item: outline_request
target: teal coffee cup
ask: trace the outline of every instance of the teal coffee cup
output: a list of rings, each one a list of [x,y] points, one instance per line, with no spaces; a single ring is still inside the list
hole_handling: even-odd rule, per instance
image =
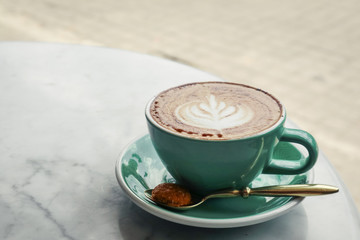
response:
[[[246,85],[223,82],[201,82],[187,84],[169,89],[160,93],[149,102],[146,107],[146,118],[150,136],[154,147],[165,167],[178,183],[183,185],[200,194],[206,194],[217,190],[229,188],[240,189],[247,186],[260,174],[298,174],[306,172],[312,168],[316,162],[318,154],[318,150],[316,142],[310,134],[302,130],[285,128],[286,114],[285,109],[279,101],[269,93]],[[274,148],[280,142],[288,142],[300,144],[308,151],[307,157],[298,160],[272,159]]]

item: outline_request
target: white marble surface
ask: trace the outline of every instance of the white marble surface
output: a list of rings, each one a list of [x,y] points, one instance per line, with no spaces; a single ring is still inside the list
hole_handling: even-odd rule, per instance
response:
[[[146,102],[159,91],[178,84],[193,81],[219,80],[216,77],[188,67],[157,58],[124,51],[102,48],[36,43],[0,43],[0,239],[186,239],[315,239],[360,239],[360,224],[359,215],[345,187],[322,153],[315,167],[315,182],[340,186],[340,193],[329,196],[308,198],[291,212],[272,221],[248,227],[228,229],[207,229],[184,226],[166,221],[151,215],[133,204],[118,186],[114,172],[115,161],[126,143],[146,132],[144,109]]]

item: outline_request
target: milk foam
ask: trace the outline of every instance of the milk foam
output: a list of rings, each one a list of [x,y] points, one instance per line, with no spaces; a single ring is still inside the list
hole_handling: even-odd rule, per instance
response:
[[[196,139],[217,140],[237,139],[252,136],[271,127],[278,122],[282,114],[282,106],[276,99],[269,94],[261,90],[244,85],[231,83],[214,82],[187,84],[169,89],[160,93],[152,102],[149,111],[152,119],[162,127],[169,131],[185,136]]]
[[[192,126],[201,128],[221,130],[226,128],[230,128],[242,125],[248,122],[253,118],[254,114],[251,108],[245,105],[246,104],[230,105],[222,101],[218,100],[215,96],[211,94],[210,96],[206,96],[207,102],[199,101],[187,102],[177,107],[174,114],[177,119],[186,124]]]

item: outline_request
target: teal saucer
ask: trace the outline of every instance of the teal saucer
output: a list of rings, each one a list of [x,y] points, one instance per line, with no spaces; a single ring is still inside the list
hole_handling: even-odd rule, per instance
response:
[[[155,150],[148,134],[131,143],[123,150],[116,164],[116,176],[121,187],[134,203],[148,212],[154,215],[169,221],[191,226],[214,228],[224,228],[245,226],[267,221],[282,215],[288,212],[301,202],[305,198],[279,197],[270,197],[252,196],[246,199],[240,197],[234,198],[210,199],[201,206],[185,211],[177,211],[165,209],[149,201],[144,194],[144,191],[149,188],[153,188],[163,182],[176,182],[164,167]],[[273,185],[298,184],[313,183],[313,170],[305,174],[293,175],[273,175],[263,174],[258,177],[252,182],[250,187],[259,187]],[[289,160],[302,158],[303,153],[294,145],[284,142],[280,142],[275,149],[273,156],[274,159],[287,159]]]

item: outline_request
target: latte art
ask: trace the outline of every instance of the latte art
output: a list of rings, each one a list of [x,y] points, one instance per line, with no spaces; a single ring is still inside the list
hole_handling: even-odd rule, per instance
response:
[[[161,127],[173,133],[196,139],[217,140],[239,139],[257,134],[269,128],[277,123],[281,117],[282,113],[282,106],[276,99],[266,92],[245,85],[222,82],[205,82],[203,83],[197,83],[187,84],[164,91],[157,96],[148,107],[147,113],[153,121]]]
[[[222,129],[229,128],[241,125],[249,121],[253,118],[254,114],[252,110],[245,105],[241,105],[239,104],[234,106],[228,105],[222,101],[218,101],[214,95],[211,95],[207,97],[206,96],[207,102],[202,102],[198,101],[185,103],[177,107],[175,111],[175,116],[183,123],[188,125],[207,129],[205,128],[215,129],[221,131]]]

